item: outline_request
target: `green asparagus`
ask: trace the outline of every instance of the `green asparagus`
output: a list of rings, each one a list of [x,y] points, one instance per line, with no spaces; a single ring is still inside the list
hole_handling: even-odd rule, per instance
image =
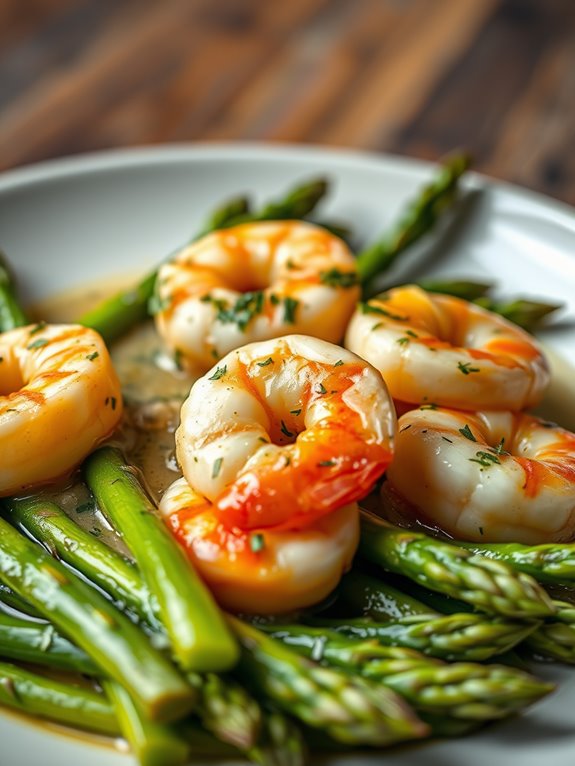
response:
[[[536,630],[539,623],[514,621],[492,615],[487,620],[485,615],[461,613],[448,615],[430,613],[403,617],[381,622],[364,619],[313,620],[313,625],[326,627],[350,636],[366,638],[376,638],[380,644],[393,647],[404,647],[418,650],[428,656],[451,661],[484,661],[508,651],[519,644]]]
[[[418,713],[479,721],[491,720],[507,716],[527,706],[551,691],[554,687],[516,669],[504,666],[462,662],[446,664],[410,649],[380,646],[377,641],[347,638],[328,630],[302,628],[298,626],[279,626],[270,631],[271,635],[304,656],[381,682],[398,693],[412,705]]]
[[[82,581],[37,545],[25,538],[4,520],[0,518],[0,580],[28,601],[66,636],[70,637],[97,663],[104,673],[124,685],[149,717],[158,720],[168,720],[180,717],[193,707],[196,695],[170,662],[151,646],[144,634],[103,596]]]
[[[556,611],[555,619],[546,621],[537,628],[526,640],[525,645],[536,655],[570,664],[575,664],[575,604],[555,599],[553,600]]]
[[[361,557],[390,571],[404,575],[429,588],[469,603],[479,610],[519,619],[537,619],[553,615],[554,608],[549,595],[528,575],[516,572],[503,562],[496,561],[456,546],[427,536],[421,533],[396,528],[374,515],[362,512],[362,526],[359,553]]]
[[[177,543],[159,517],[154,506],[142,488],[134,471],[126,465],[119,451],[110,447],[104,447],[91,454],[83,465],[87,482],[101,509],[123,537],[135,559],[145,584],[157,600],[161,620],[167,631],[175,657],[183,669],[197,671],[218,671],[230,669],[238,659],[238,648],[211,594],[196,573],[182,548]]]
[[[230,617],[230,622],[243,648],[238,672],[246,684],[275,703],[278,707],[309,725],[327,731],[331,737],[343,743],[384,745],[425,736],[429,730],[402,701],[390,690],[357,678],[351,678],[332,669],[322,668],[270,638],[254,627]]]
[[[183,733],[174,726],[151,721],[143,714],[127,692],[121,685],[114,681],[103,681],[103,688],[112,706],[117,722],[122,734],[129,744],[132,753],[137,759],[139,766],[183,766],[187,763],[190,752],[190,745]]]
[[[251,762],[265,766],[303,766],[307,761],[307,750],[301,729],[293,721],[277,710],[266,710],[263,716],[260,737],[257,743],[246,752]]]
[[[4,659],[13,660],[56,668],[95,676],[100,672],[97,664],[83,651],[57,631],[51,623],[25,619],[8,614],[0,610],[0,656]]]
[[[562,308],[562,304],[555,303],[539,302],[521,298],[510,301],[497,301],[487,297],[476,299],[476,303],[498,314],[529,331],[534,330],[551,314]]]
[[[28,324],[28,318],[21,306],[16,294],[16,286],[5,255],[1,250],[0,252],[0,332],[4,332]]]
[[[38,675],[8,663],[0,663],[0,705],[22,712],[74,727],[98,733],[115,736],[119,733],[115,716],[106,698],[101,694],[89,688],[66,684],[53,679]]]
[[[517,543],[493,543],[489,544],[479,543],[457,542],[460,546],[467,549],[498,561],[504,561],[514,569],[528,574],[542,583],[552,584],[575,583],[575,543],[551,543],[535,545],[529,545]]]
[[[369,293],[370,283],[374,278],[389,268],[398,256],[415,241],[433,228],[442,212],[456,200],[459,179],[470,165],[469,155],[457,154],[446,158],[435,179],[421,191],[417,198],[410,203],[392,232],[358,254],[357,263],[360,280],[363,284],[365,292]]]
[[[25,531],[33,538],[42,542],[49,552],[84,574],[88,579],[113,597],[119,605],[133,612],[151,626],[156,634],[163,630],[156,616],[158,609],[157,604],[143,583],[140,574],[132,563],[79,526],[54,502],[41,496],[31,496],[23,498],[8,498],[4,500],[7,516],[12,523]]]

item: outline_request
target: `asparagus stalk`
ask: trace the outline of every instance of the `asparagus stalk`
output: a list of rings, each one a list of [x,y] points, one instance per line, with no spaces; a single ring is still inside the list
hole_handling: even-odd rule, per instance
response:
[[[547,621],[540,625],[526,640],[526,645],[534,654],[569,664],[575,664],[575,605],[571,603],[554,599],[554,605],[556,609],[556,620]]]
[[[67,684],[38,675],[8,663],[0,663],[0,705],[35,716],[78,728],[112,736],[118,735],[119,731],[114,714],[106,698],[92,689]]]
[[[5,659],[13,660],[56,668],[94,676],[99,674],[99,668],[87,654],[66,638],[56,631],[52,623],[34,621],[13,616],[0,611],[0,656]]]
[[[5,255],[1,250],[0,252],[0,332],[4,332],[28,324],[28,319],[19,302],[16,292],[16,286]]]
[[[530,575],[537,580],[543,583],[554,584],[575,583],[575,543],[528,545],[517,543],[494,543],[490,544],[458,542],[459,546],[498,561],[503,561],[515,569]]]
[[[268,203],[260,211],[250,212],[247,200],[243,197],[232,199],[211,214],[198,235],[192,241],[216,229],[224,228],[244,222],[275,219],[305,218],[314,209],[327,190],[327,183],[322,179],[316,179],[289,190],[285,196],[277,201]],[[98,331],[108,344],[113,341],[149,316],[149,305],[154,293],[157,274],[157,269],[146,275],[135,287],[114,295],[80,317],[79,322]]]
[[[211,594],[195,572],[185,553],[172,536],[157,514],[155,508],[141,486],[133,470],[125,464],[119,451],[110,447],[104,447],[91,454],[83,465],[86,480],[101,509],[125,540],[135,559],[145,584],[157,600],[160,615],[169,637],[174,655],[184,670],[203,671],[222,671],[231,668],[238,659],[238,648]]]
[[[307,750],[301,729],[292,721],[278,710],[265,711],[262,721],[262,730],[257,744],[246,752],[251,762],[265,766],[303,766],[307,761]]]
[[[388,583],[365,573],[356,568],[344,576],[340,582],[337,593],[338,594],[337,605],[345,611],[351,610],[355,614],[360,613],[375,620],[380,619],[384,620],[401,618],[416,615],[430,615],[430,610],[427,605],[397,589]]]
[[[445,294],[460,298],[468,301],[472,301],[485,296],[492,286],[490,283],[477,282],[462,280],[450,280],[446,281],[431,279],[417,281],[418,286],[429,292]]]
[[[365,680],[347,676],[331,669],[321,667],[285,647],[281,643],[270,638],[254,627],[230,617],[230,622],[243,648],[239,667],[239,671],[245,683],[272,701],[281,709],[309,725],[323,730],[340,742],[351,744],[387,745],[396,742],[425,736],[428,730],[409,708],[389,689],[371,684]]]
[[[497,655],[503,654],[519,644],[536,630],[538,622],[516,622],[493,616],[486,620],[485,615],[460,613],[449,615],[440,615],[431,613],[411,616],[380,622],[363,619],[313,620],[313,625],[331,629],[347,636],[366,639],[375,638],[380,644],[390,647],[403,647],[417,650],[428,656],[450,661],[481,662]]]
[[[65,635],[70,636],[98,665],[103,673],[124,685],[149,717],[156,720],[168,720],[183,716],[194,704],[195,694],[169,661],[151,646],[142,632],[104,597],[82,581],[38,546],[25,538],[4,520],[0,518],[0,580],[29,602]]]
[[[244,752],[248,752],[255,747],[260,737],[264,714],[259,704],[249,693],[232,678],[212,673],[202,674],[187,674],[188,681],[198,692],[199,699],[196,710],[204,728],[213,733],[220,741],[230,744]]]
[[[432,715],[437,722],[443,716],[475,722],[502,718],[524,708],[551,691],[553,686],[517,669],[504,666],[462,662],[446,664],[410,649],[385,647],[372,640],[359,640],[342,637],[337,632],[293,626],[279,626],[270,634],[302,655],[382,683],[395,691],[413,706],[419,714]]]
[[[187,763],[190,752],[190,746],[183,734],[176,727],[151,721],[143,714],[123,687],[114,681],[103,681],[103,688],[111,704],[120,730],[130,746],[132,753],[137,759],[139,766],[183,766]]]
[[[528,299],[520,298],[510,301],[497,301],[487,297],[484,297],[476,300],[478,304],[502,316],[529,331],[536,329],[549,315],[562,308],[562,304],[541,302],[533,301]]]
[[[150,603],[149,594],[136,567],[128,566],[123,558],[99,539],[89,535],[89,545],[84,545],[86,533],[59,509],[38,498],[10,502],[11,518],[21,524],[51,551],[68,564],[72,565],[90,582],[96,582],[114,601],[121,601],[130,588],[132,595],[131,606],[137,614],[145,614],[146,605]],[[206,729],[211,732],[221,741],[232,745],[246,752],[252,748],[258,740],[263,712],[256,700],[232,679],[210,673],[204,674],[190,673],[186,675],[187,682],[197,691],[196,712]],[[163,645],[165,637],[163,625],[152,625],[151,641],[155,644]],[[31,514],[37,503],[50,513],[40,513],[37,518]],[[16,608],[27,609],[26,603],[17,597]],[[43,664],[49,662],[50,657],[43,655],[35,658]],[[78,649],[67,659],[73,668]],[[0,594],[0,600],[8,598],[15,595],[9,592]],[[65,541],[61,536],[65,531]]]
[[[389,234],[358,254],[357,264],[360,280],[368,292],[370,282],[378,275],[389,268],[398,256],[415,241],[433,228],[442,212],[456,200],[459,179],[470,165],[470,156],[463,154],[455,154],[445,160],[435,179],[421,191],[417,198],[409,204],[395,227]]]
[[[25,498],[8,498],[3,501],[11,522],[46,547],[49,552],[84,574],[94,583],[110,595],[123,608],[127,608],[151,626],[155,633],[164,631],[154,613],[158,611],[157,603],[151,596],[135,566],[129,561],[80,527],[54,502],[41,496],[30,496]]]
[[[503,562],[496,561],[456,546],[429,537],[421,533],[396,528],[373,515],[363,512],[359,553],[361,557],[389,571],[404,575],[434,591],[438,591],[468,603],[479,610],[519,619],[537,619],[553,615],[554,607],[549,596],[530,576],[520,572],[516,572]]]

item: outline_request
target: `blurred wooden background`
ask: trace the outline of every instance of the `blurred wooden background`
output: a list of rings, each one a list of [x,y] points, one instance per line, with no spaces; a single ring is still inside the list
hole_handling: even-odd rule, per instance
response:
[[[466,147],[475,154],[477,170],[528,186],[575,205],[575,0],[0,0],[0,170],[78,152],[154,143],[236,139],[300,142],[348,146],[434,159],[452,148]]]

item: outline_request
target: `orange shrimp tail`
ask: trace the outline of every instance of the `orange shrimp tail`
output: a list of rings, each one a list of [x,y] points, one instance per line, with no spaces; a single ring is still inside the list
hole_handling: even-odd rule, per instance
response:
[[[347,504],[355,502],[365,496],[385,471],[392,458],[390,449],[379,444],[368,444],[356,434],[339,427],[327,426],[321,429],[317,428],[301,433],[292,449],[268,462],[262,462],[239,476],[237,480],[223,491],[214,503],[215,512],[226,527],[247,530],[273,527],[279,530],[303,528],[313,523],[319,518]]]

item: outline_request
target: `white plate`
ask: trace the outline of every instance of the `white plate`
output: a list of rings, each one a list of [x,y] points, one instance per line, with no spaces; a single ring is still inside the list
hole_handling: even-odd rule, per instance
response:
[[[374,238],[396,219],[399,209],[431,175],[431,165],[404,159],[317,148],[215,144],[190,147],[173,147],[113,152],[52,162],[7,173],[0,177],[0,244],[16,267],[26,299],[35,300],[95,278],[150,268],[193,233],[207,212],[228,196],[250,191],[260,200],[277,194],[294,183],[321,173],[333,181],[333,190],[321,213],[348,221],[365,242]],[[466,184],[472,192],[460,215],[405,258],[392,275],[395,280],[420,273],[495,280],[503,294],[531,294],[565,302],[566,308],[554,328],[544,332],[543,339],[571,363],[575,362],[575,210],[546,198],[474,175]],[[549,666],[539,669],[545,676],[560,680],[558,691],[524,715],[463,739],[395,749],[392,755],[394,766],[428,766],[432,764],[478,766],[491,763],[513,766],[540,766],[542,760],[552,759],[553,766],[571,766],[575,761],[575,671]],[[1,766],[27,766],[39,759],[43,766],[130,766],[130,757],[52,733],[11,716],[0,715]],[[375,766],[385,756],[332,757],[329,766]]]

